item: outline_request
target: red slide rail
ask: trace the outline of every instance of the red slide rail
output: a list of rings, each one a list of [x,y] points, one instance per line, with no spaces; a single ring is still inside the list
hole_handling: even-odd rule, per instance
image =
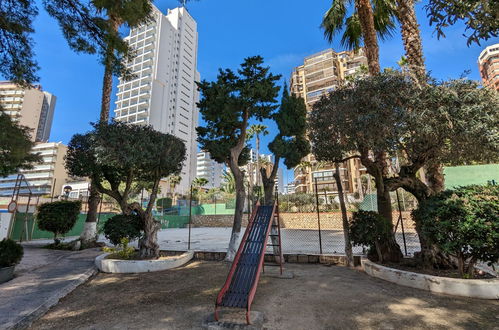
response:
[[[220,291],[217,297],[215,307],[215,320],[219,320],[218,313],[218,308],[222,302],[223,297],[229,288],[234,274],[236,270],[240,257],[248,236],[251,231],[251,227],[253,226],[253,222],[258,210],[259,203],[258,201],[254,208],[246,229],[242,239],[235,257],[228,275],[224,285]]]

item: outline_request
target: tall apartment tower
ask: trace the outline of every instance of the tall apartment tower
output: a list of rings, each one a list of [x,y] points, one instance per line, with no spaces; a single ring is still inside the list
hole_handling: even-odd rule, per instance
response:
[[[497,91],[499,91],[499,43],[486,47],[480,54],[478,60],[478,64],[481,77],[485,86],[495,89]]]
[[[48,92],[42,91],[41,86],[35,86],[31,88],[23,88],[9,81],[0,81],[0,106],[6,114],[8,114],[15,121],[22,125],[32,129],[31,137],[32,141],[41,142],[46,142],[49,138],[52,124],[56,101],[56,97]]]
[[[199,93],[195,84],[200,78],[197,68],[197,50],[198,40],[197,25],[184,6],[172,9],[165,15],[157,8],[153,7],[153,21],[146,25],[131,29],[129,36],[125,38],[136,51],[136,56],[127,66],[135,75],[134,80],[128,81],[120,79],[118,87],[115,112],[115,120],[135,124],[150,125],[156,130],[176,136],[185,142],[187,150],[186,159],[180,175],[182,179],[177,192],[186,193],[196,174],[196,165],[197,137],[195,129],[198,122],[198,110],[196,104],[199,99]]]
[[[204,188],[219,188],[221,183],[222,173],[224,168],[224,164],[217,163],[216,161],[212,159],[209,152],[202,151],[197,153],[197,165],[196,178],[204,178],[208,180],[208,184]]]
[[[357,51],[348,51],[336,52],[331,49],[327,49],[318,53],[309,56],[304,59],[304,64],[295,68],[291,76],[290,86],[290,90],[294,95],[301,96],[304,100],[309,112],[312,108],[313,104],[319,100],[321,96],[346,83],[349,77],[361,73],[362,66],[367,66],[367,59],[362,48]],[[311,165],[307,168],[301,166],[294,169],[294,190],[298,193],[311,193],[315,191],[314,184],[317,180],[319,190],[334,193],[336,189],[333,176],[333,171],[331,166],[320,166],[313,155],[309,154],[302,160]],[[356,158],[342,164],[340,173],[345,191],[352,193],[356,192],[359,185],[362,167],[360,163]]]

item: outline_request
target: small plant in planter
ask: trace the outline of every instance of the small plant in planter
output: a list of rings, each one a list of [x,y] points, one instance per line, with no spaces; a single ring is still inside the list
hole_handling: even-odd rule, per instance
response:
[[[23,248],[21,245],[10,239],[4,238],[0,243],[0,284],[13,278],[14,270],[15,265],[19,263],[22,258],[24,253]]]
[[[142,233],[143,225],[140,217],[134,214],[128,215],[120,214],[122,215],[117,215],[107,220],[104,226],[104,233],[106,238],[113,244],[121,249],[114,248],[116,249],[106,248],[104,251],[113,253],[113,255],[121,259],[130,259],[133,257],[135,250],[133,247],[129,247],[128,244],[132,241],[141,237]]]
[[[57,235],[64,235],[71,230],[76,223],[81,207],[81,201],[57,201],[50,203],[45,203],[39,206],[37,212],[36,217],[39,229],[54,233],[54,247],[57,247],[61,245]]]
[[[477,261],[485,262],[491,265],[499,261],[499,186],[467,186],[445,191],[430,198],[420,204],[418,209],[412,212],[414,219],[421,222],[421,228],[432,242],[445,252],[457,258],[460,275],[464,278],[473,278]]]

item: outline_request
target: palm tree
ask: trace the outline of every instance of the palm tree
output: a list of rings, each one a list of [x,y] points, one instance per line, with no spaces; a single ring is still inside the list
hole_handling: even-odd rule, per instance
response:
[[[254,136],[255,136],[256,142],[256,160],[257,158],[256,165],[256,183],[257,185],[261,185],[260,169],[260,158],[259,154],[260,140],[260,134],[264,136],[268,134],[269,133],[267,130],[267,126],[260,124],[254,124],[249,127],[248,132],[248,137],[246,138],[250,139]]]
[[[421,36],[419,26],[416,15],[414,6],[415,0],[396,0],[397,6],[396,14],[401,26],[401,33],[405,51],[407,63],[410,71],[414,76],[416,82],[424,83],[426,76],[426,69],[424,61]]]
[[[331,42],[336,34],[343,30],[344,31],[341,39],[341,44],[345,47],[351,49],[358,49],[363,41],[368,64],[369,74],[374,75],[380,73],[378,37],[382,40],[391,36],[395,28],[395,0],[371,0],[351,0],[333,0],[331,7],[324,16],[321,26],[323,28],[326,39]],[[353,14],[347,18],[348,6],[354,4]]]
[[[181,177],[177,175],[172,175],[168,177],[168,179],[170,186],[170,190],[172,194],[172,204],[174,204],[176,203],[175,198],[176,200],[176,194],[175,189],[177,185],[181,182]]]
[[[360,45],[361,37],[363,42],[368,63],[369,75],[376,75],[380,73],[379,50],[377,35],[382,39],[391,35],[394,27],[394,19],[396,16],[396,0],[333,0],[332,6],[325,15],[323,19],[322,26],[325,32],[325,35],[331,42],[334,35],[344,29],[345,30],[342,40],[343,44],[356,46]],[[377,193],[378,211],[380,215],[390,220],[392,219],[392,209],[389,191],[385,186],[384,181],[388,172],[387,161],[387,154],[383,151],[379,151],[375,153],[372,165],[376,167]],[[386,260],[398,261],[401,256],[400,249],[393,236],[383,247],[387,257]],[[354,6],[353,15],[347,18],[347,5],[351,5],[353,1]]]
[[[123,42],[119,32],[119,28],[124,25],[132,28],[146,23],[151,19],[152,5],[151,0],[92,0],[92,3],[98,13],[103,14],[107,19],[108,38],[103,63],[105,67],[103,81],[100,118],[100,123],[107,123],[109,119],[110,103],[110,98],[112,89],[112,85],[114,58],[113,54],[116,52],[124,53],[125,55],[129,53],[128,45]]]
[[[148,22],[151,18],[152,7],[151,0],[91,0],[89,5],[94,8],[98,15],[102,15],[104,18],[98,26],[103,32],[105,30],[102,47],[104,70],[99,123],[103,124],[108,123],[109,117],[113,74],[119,74],[125,79],[133,78],[125,67],[124,61],[131,59],[132,53],[127,43],[123,40],[119,32],[119,28],[124,25],[132,28]],[[88,210],[84,229],[80,237],[83,242],[88,243],[95,242],[96,238],[96,234],[97,208],[100,200],[98,191],[95,185],[91,183],[89,191]],[[67,33],[66,38],[73,39],[71,33]],[[53,8],[51,12],[54,14],[57,10]],[[89,26],[85,26],[82,30],[87,30]],[[71,45],[75,48],[76,43]],[[66,17],[63,15],[58,18]]]
[[[231,194],[235,193],[235,180],[234,176],[230,170],[224,170],[222,174],[222,179],[223,183],[222,184],[222,190],[226,193]]]
[[[200,188],[208,184],[210,182],[205,178],[198,178],[196,177],[193,181],[192,183],[193,187]]]

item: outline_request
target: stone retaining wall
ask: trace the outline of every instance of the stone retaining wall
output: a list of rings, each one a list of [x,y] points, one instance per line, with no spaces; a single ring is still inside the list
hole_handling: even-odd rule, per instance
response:
[[[308,213],[280,213],[280,222],[281,228],[292,229],[299,229],[318,230],[317,213],[312,212]],[[233,215],[197,215],[192,217],[192,223],[194,227],[231,227],[233,222]],[[324,212],[319,214],[320,220],[321,230],[342,230],[342,223],[341,212]],[[401,213],[404,221],[404,229],[407,231],[414,231],[414,224],[411,218],[409,210]],[[243,217],[243,222],[242,226],[245,227],[248,221],[248,217],[246,213]],[[399,212],[393,212],[393,220],[395,224],[399,216]],[[351,217],[351,212],[348,212],[348,216]],[[400,224],[398,230],[400,232]]]

